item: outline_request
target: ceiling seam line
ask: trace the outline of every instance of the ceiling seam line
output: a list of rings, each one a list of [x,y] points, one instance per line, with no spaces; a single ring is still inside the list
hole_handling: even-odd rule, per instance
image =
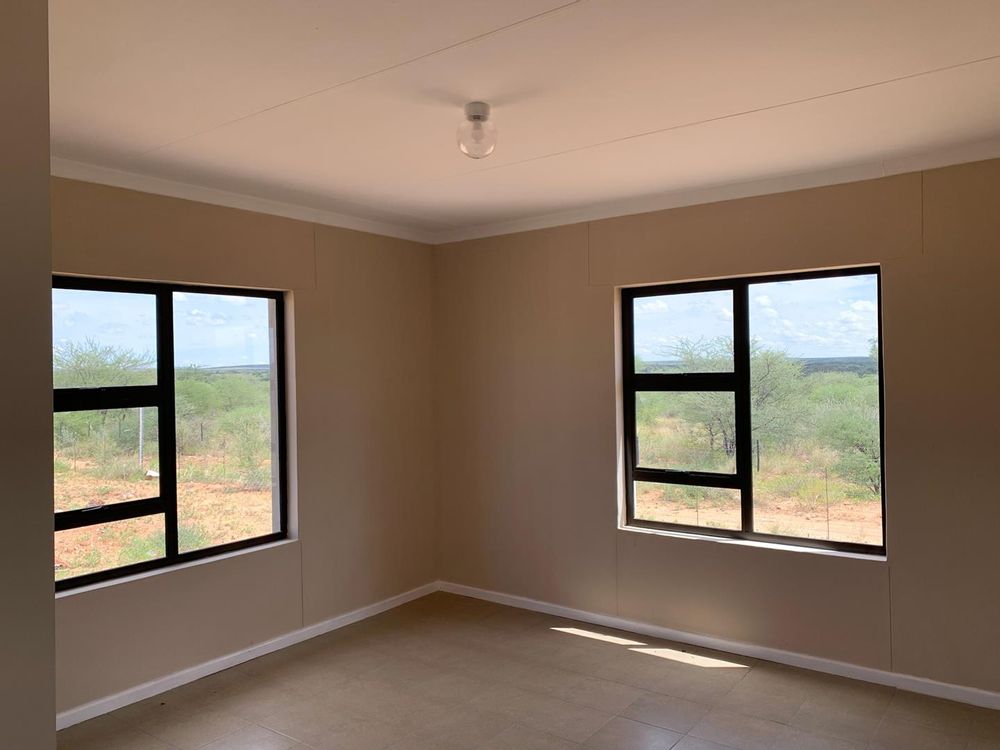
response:
[[[572,0],[572,1],[508,24],[411,58],[302,95],[241,116],[139,152],[140,157],[197,137],[289,105],[395,70],[466,45],[471,44],[551,15],[553,15],[580,4],[585,0]]]
[[[550,153],[517,161],[434,179],[429,182],[438,182],[498,170],[601,147],[625,142],[641,138],[728,120],[813,102],[825,99],[941,73],[969,66],[1000,60],[1000,54],[906,75],[840,90],[743,111],[670,126],[587,145]]]

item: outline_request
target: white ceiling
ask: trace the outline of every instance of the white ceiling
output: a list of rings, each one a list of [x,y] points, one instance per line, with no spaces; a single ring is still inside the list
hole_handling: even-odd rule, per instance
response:
[[[794,185],[796,179],[836,181],[898,168],[933,152],[957,159],[974,143],[1000,145],[1000,9],[996,0],[339,0],[50,0],[52,139],[56,173],[227,203],[249,195],[247,206],[287,213],[296,207],[310,218],[434,241],[652,207],[657,196],[676,203],[737,184]],[[491,101],[500,141],[493,157],[475,162],[460,154],[454,141],[463,103],[471,98]]]

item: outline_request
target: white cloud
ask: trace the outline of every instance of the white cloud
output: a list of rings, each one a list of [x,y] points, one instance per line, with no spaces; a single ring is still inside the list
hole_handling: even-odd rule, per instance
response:
[[[220,313],[209,313],[198,308],[193,308],[187,312],[186,321],[188,325],[197,326],[219,326],[226,325],[228,321],[227,317]]]
[[[189,300],[188,295],[182,292],[174,292],[174,300],[182,303],[186,303]]]
[[[860,300],[855,302],[851,305],[851,309],[857,312],[874,312],[878,309],[875,303],[867,300]]]
[[[647,298],[635,303],[635,312],[640,313],[654,313],[665,312],[670,309],[668,304],[664,298]]]
[[[771,299],[768,295],[759,295],[753,298],[755,302],[762,307],[769,308],[773,306],[773,303]]]

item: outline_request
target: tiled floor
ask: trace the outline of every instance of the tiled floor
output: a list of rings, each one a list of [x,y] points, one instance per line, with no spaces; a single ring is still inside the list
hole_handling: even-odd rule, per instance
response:
[[[679,645],[446,594],[435,594],[361,623],[256,660],[59,733],[59,750],[384,750],[668,750],[762,749],[847,750],[858,748],[1000,750],[1000,713],[833,677]]]

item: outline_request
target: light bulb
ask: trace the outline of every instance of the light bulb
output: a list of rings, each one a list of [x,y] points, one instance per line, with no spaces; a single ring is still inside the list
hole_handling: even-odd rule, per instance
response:
[[[460,150],[471,158],[479,159],[484,158],[492,154],[496,146],[497,136],[495,125],[489,121],[490,111],[489,104],[482,102],[471,102],[466,104],[464,109],[466,119],[460,124],[457,134],[457,140]]]

